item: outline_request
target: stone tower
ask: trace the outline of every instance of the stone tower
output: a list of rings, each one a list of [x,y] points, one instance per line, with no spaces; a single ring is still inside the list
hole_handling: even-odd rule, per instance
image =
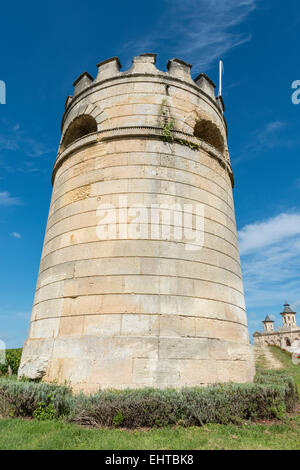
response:
[[[282,316],[283,326],[286,327],[297,327],[296,320],[296,312],[293,311],[288,303],[286,302],[284,305],[284,310],[279,314]]]
[[[143,54],[134,58],[131,69],[121,72],[119,59],[115,57],[98,64],[98,73],[95,79],[85,72],[74,82],[74,95],[67,98],[62,123],[62,136],[52,175],[53,190],[28,338],[25,344],[19,374],[49,381],[70,381],[75,390],[92,391],[99,388],[172,387],[191,386],[220,382],[252,382],[254,371],[252,351],[249,341],[232,193],[233,177],[227,145],[227,129],[222,98],[215,98],[213,82],[203,73],[193,80],[190,74],[191,65],[177,59],[169,60],[166,73],[155,67],[155,54]]]
[[[264,331],[267,332],[273,332],[274,330],[274,321],[267,315],[264,321],[261,322],[264,324]]]

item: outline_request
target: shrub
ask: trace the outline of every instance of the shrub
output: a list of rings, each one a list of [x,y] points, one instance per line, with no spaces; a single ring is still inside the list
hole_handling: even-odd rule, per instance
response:
[[[153,389],[153,388],[99,391],[89,396],[83,394],[73,395],[68,387],[53,384],[18,381],[14,381],[7,378],[0,378],[0,415],[5,416],[26,416],[38,419],[53,419],[62,416],[70,421],[84,425],[133,428],[167,426],[179,424],[184,426],[201,425],[208,423],[239,423],[244,420],[249,420],[282,418],[285,413],[293,410],[297,401],[297,394],[293,379],[280,371],[259,371],[253,384],[218,384],[205,387],[200,387],[176,389]]]
[[[51,420],[55,418],[55,413],[54,400],[53,396],[49,393],[48,397],[50,401],[48,405],[44,402],[39,402],[37,407],[33,412],[33,418],[34,418],[38,420]]]
[[[297,394],[293,379],[283,374],[278,373],[260,372],[254,384],[221,384],[200,388],[167,389],[163,390],[147,388],[138,390],[106,391],[100,391],[95,394],[88,396],[81,394],[77,398],[71,419],[75,423],[97,426],[121,426],[129,428],[162,426],[180,424],[184,426],[201,425],[211,422],[216,423],[238,423],[242,420],[250,420],[280,418],[287,411],[292,411],[297,400]]]
[[[0,364],[0,376],[3,375],[7,375],[10,366],[12,374],[17,374],[20,363],[22,351],[22,348],[18,348],[16,349],[7,349],[6,352],[6,361],[4,364]]]
[[[42,402],[45,409],[51,404],[53,405],[54,413],[54,417],[57,417],[69,414],[71,409],[73,397],[70,389],[64,386],[59,386],[54,384],[29,382],[13,380],[6,378],[0,378],[0,416],[6,416],[35,417],[34,412],[38,409],[41,411]]]

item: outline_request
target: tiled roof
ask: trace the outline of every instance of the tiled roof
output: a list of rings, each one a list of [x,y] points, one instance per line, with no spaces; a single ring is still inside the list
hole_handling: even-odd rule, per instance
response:
[[[282,313],[281,311],[281,314],[290,313],[297,313],[295,312],[290,308],[290,304],[286,303],[284,305],[284,309]]]
[[[274,324],[274,322],[269,316],[268,314],[263,322],[273,322]]]

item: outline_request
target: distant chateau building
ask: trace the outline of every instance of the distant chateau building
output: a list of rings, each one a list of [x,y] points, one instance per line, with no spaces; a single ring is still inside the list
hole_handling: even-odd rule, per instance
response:
[[[278,328],[278,331],[274,330],[274,321],[267,315],[265,319],[262,323],[264,324],[264,332],[256,332],[253,334],[254,340],[254,345],[277,345],[285,349],[300,349],[300,327],[297,326],[296,321],[296,312],[293,311],[288,303],[285,303],[283,312],[281,312],[283,326]]]

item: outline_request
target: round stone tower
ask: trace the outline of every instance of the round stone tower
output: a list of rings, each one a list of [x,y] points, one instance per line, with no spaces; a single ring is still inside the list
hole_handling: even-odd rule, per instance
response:
[[[174,387],[193,386],[218,382],[251,382],[254,374],[254,363],[248,333],[232,194],[233,180],[227,145],[227,131],[222,98],[215,98],[213,82],[203,73],[193,80],[190,74],[191,66],[179,59],[169,60],[166,73],[155,67],[155,54],[143,54],[133,59],[132,68],[121,73],[119,59],[115,57],[98,64],[98,73],[95,79],[85,72],[74,83],[74,95],[67,98],[62,123],[62,136],[52,178],[53,190],[28,339],[25,344],[19,374],[48,381],[70,381],[75,390],[93,391],[99,388]]]

